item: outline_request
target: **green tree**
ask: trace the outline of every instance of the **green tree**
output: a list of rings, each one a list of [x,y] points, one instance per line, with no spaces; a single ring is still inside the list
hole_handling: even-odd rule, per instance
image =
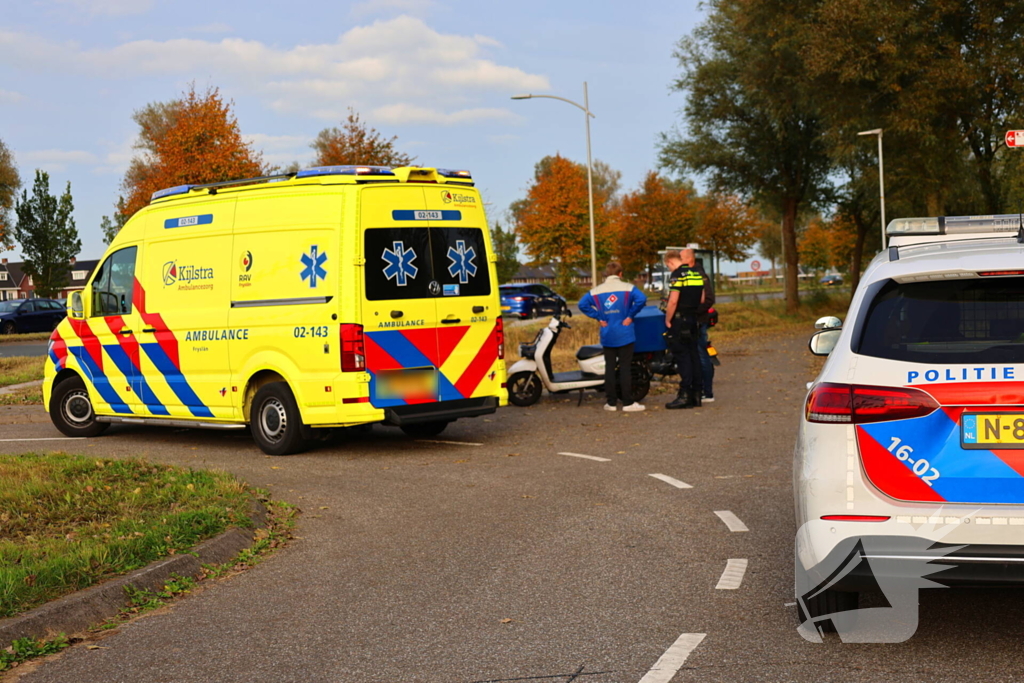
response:
[[[49,193],[49,174],[37,169],[31,195],[25,190],[15,209],[17,220],[13,230],[14,238],[20,246],[25,262],[23,268],[25,273],[32,277],[36,292],[43,297],[54,297],[66,283],[72,257],[76,257],[81,249],[81,243],[72,214],[74,209],[69,182],[60,199]]]
[[[17,192],[21,185],[21,181],[18,173],[13,154],[5,144],[0,139],[0,250],[12,248],[10,215],[17,198]]]
[[[104,244],[109,246],[123,227],[127,220],[125,200],[123,196],[119,196],[112,218],[105,215],[101,218],[100,229],[103,235],[103,240]]]
[[[710,0],[708,19],[689,37],[681,40],[675,54],[683,71],[672,87],[688,94],[684,110],[685,134],[675,132],[661,135],[660,164],[678,172],[692,171],[708,175],[713,189],[775,208],[781,214],[786,266],[786,302],[789,312],[799,308],[796,237],[798,212],[806,205],[827,201],[830,189],[830,162],[799,48],[803,18],[813,0]]]
[[[501,226],[500,222],[496,222],[491,232],[492,241],[497,260],[496,269],[499,284],[509,283],[518,271],[521,265],[518,259],[518,248],[514,231],[510,229],[506,230]]]

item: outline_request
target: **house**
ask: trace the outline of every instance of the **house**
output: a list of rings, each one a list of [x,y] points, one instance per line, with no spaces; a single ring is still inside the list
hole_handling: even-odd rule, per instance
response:
[[[557,279],[556,264],[552,263],[544,264],[522,265],[510,281],[515,284],[530,284],[537,283],[541,284],[554,285]],[[574,268],[572,282],[589,288],[591,279],[590,272],[579,268]]]
[[[14,263],[5,258],[0,260],[0,301],[12,299],[23,299],[35,297],[35,288],[31,276],[25,274],[22,262]],[[82,290],[92,273],[99,264],[99,260],[88,260],[82,261],[72,258],[70,264],[69,282],[59,291],[58,298],[67,298],[71,292]]]

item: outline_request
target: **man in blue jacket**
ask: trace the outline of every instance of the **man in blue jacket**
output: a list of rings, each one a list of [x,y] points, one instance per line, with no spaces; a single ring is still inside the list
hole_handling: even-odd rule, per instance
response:
[[[578,304],[581,312],[600,322],[600,340],[603,347],[606,365],[605,377],[606,404],[604,410],[613,411],[617,410],[617,396],[620,386],[624,412],[642,412],[646,407],[632,400],[631,365],[636,338],[633,320],[646,304],[646,297],[637,287],[622,280],[622,265],[616,261],[611,261],[605,269],[606,281],[585,294]]]

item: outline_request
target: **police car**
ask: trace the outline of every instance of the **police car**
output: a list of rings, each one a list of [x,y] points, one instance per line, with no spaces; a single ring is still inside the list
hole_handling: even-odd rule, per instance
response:
[[[798,604],[806,619],[856,610],[860,593],[903,571],[920,574],[916,587],[1024,583],[1024,219],[1016,215],[899,219],[888,224],[890,246],[872,261],[854,294],[847,319],[821,318],[809,345],[812,352],[829,358],[809,388],[795,452],[794,478],[798,531],[796,558]],[[857,557],[842,567],[853,541]]]

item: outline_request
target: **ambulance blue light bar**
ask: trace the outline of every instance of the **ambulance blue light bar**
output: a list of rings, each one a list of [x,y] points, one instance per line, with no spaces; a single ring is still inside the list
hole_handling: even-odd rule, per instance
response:
[[[154,201],[165,197],[183,194],[186,194],[195,186],[191,185],[181,185],[157,191],[152,194],[151,201]]]
[[[294,177],[301,178],[330,175],[389,176],[395,175],[390,167],[376,166],[344,165],[333,166],[315,167],[298,171]]]
[[[456,178],[473,179],[469,170],[460,170],[440,169],[439,167],[436,171],[438,175],[448,178]]]
[[[886,233],[890,236],[921,235],[944,235],[998,233],[1018,233],[1022,222],[1021,216],[1016,213],[1006,215],[933,217],[927,218],[902,218],[893,220],[887,225]]]

